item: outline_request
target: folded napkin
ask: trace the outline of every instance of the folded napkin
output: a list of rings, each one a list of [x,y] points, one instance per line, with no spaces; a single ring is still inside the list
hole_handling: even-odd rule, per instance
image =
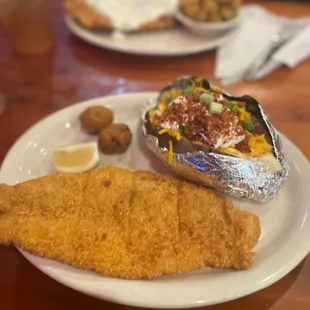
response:
[[[222,81],[223,84],[231,84],[245,80],[256,80],[264,77],[278,68],[283,65],[293,68],[305,59],[310,56],[310,16],[296,19],[292,19],[276,16],[258,5],[243,6],[241,13],[242,23],[236,31],[235,36],[228,42],[220,47],[217,52],[215,71],[215,76]]]

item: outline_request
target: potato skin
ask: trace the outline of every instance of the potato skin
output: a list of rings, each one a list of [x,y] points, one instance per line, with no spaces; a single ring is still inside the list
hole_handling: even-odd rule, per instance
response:
[[[119,124],[112,124],[107,127],[101,129],[98,136],[98,142],[100,150],[104,153],[109,154],[113,154],[122,153],[126,151],[131,142],[132,138],[132,134],[128,126],[125,124],[117,123]]]
[[[114,116],[112,110],[106,107],[100,106],[92,106],[87,108],[86,108],[80,116],[80,120],[81,124],[83,130],[90,134],[94,135],[98,134],[100,130],[104,127],[109,126],[113,121]]]

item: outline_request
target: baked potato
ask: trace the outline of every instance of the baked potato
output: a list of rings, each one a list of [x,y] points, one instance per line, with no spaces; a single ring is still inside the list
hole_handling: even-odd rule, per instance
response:
[[[210,84],[206,79],[199,77],[183,77],[163,88],[156,102],[144,113],[143,130],[148,147],[168,165],[172,170],[188,179],[210,186],[237,197],[246,197],[258,200],[272,198],[283,183],[288,174],[288,166],[284,158],[282,144],[279,135],[265,114],[259,103],[253,98],[249,96],[235,97],[226,93],[219,88]]]

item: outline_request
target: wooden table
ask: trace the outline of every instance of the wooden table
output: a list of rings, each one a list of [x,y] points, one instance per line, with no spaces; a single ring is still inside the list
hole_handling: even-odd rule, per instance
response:
[[[0,89],[5,96],[8,106],[4,114],[0,116],[0,163],[9,148],[23,132],[40,119],[57,110],[80,101],[105,95],[150,90],[157,90],[167,82],[183,74],[200,74],[209,76],[212,81],[217,82],[214,78],[214,53],[210,52],[192,56],[171,58],[158,58],[131,56],[99,49],[91,46],[72,36],[64,25],[60,1],[53,1],[53,9],[56,44],[53,50],[37,57],[23,57],[15,54],[5,34],[0,31]],[[0,247],[0,310],[83,309],[120,309],[125,307],[88,297],[59,284],[46,276],[32,266],[12,247]],[[310,125],[310,60],[307,60],[293,71],[283,67],[260,82],[242,83],[229,87],[228,90],[236,94],[250,94],[259,99],[272,118],[276,126],[295,143],[310,159],[310,145],[309,141]],[[214,310],[234,309],[239,310],[251,309],[262,310],[270,309],[275,310],[295,309],[302,310],[310,309],[310,257],[308,256],[294,271],[272,286],[250,296],[224,304],[207,308]],[[266,7],[275,12],[291,16],[299,16],[310,13],[310,5],[283,3],[265,3]]]

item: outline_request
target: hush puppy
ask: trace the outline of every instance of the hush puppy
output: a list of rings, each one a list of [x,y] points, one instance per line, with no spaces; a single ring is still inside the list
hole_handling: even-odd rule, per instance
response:
[[[98,140],[99,147],[102,152],[108,154],[124,153],[132,141],[132,134],[128,126],[125,124],[118,123],[120,124],[113,124],[101,129],[99,133]]]
[[[91,106],[86,109],[80,116],[80,120],[83,131],[84,130],[90,134],[94,135],[98,134],[100,130],[104,127],[109,126],[113,121],[113,113],[109,108],[101,106]]]

